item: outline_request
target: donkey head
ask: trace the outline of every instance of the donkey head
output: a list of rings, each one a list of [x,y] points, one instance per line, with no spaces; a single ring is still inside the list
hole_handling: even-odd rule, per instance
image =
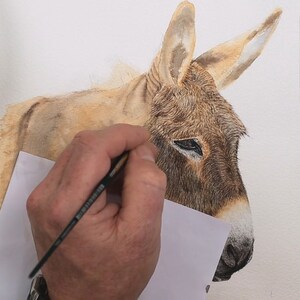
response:
[[[279,10],[274,12],[260,27],[232,41],[220,45],[197,58],[192,60],[195,41],[194,6],[186,1],[179,5],[175,12],[165,35],[161,51],[155,59],[151,69],[147,75],[147,88],[152,94],[151,113],[147,125],[152,134],[153,141],[159,148],[158,163],[168,176],[167,198],[216,217],[223,219],[233,226],[216,272],[214,281],[228,280],[232,274],[246,265],[252,257],[253,245],[254,241],[250,209],[246,192],[238,169],[237,156],[239,140],[246,132],[245,127],[233,110],[230,104],[219,94],[219,90],[226,86],[239,77],[242,72],[256,59],[276,26],[280,14]]]

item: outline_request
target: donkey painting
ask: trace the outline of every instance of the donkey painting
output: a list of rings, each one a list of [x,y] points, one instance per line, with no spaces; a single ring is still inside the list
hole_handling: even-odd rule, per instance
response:
[[[146,126],[152,134],[152,140],[159,149],[158,164],[168,176],[168,184],[166,198],[224,220],[232,224],[232,229],[215,275],[214,281],[228,280],[232,274],[245,266],[252,256],[254,242],[250,210],[246,192],[237,166],[237,152],[240,137],[244,135],[246,131],[244,126],[229,104],[218,92],[239,77],[248,66],[257,58],[276,27],[281,11],[277,9],[257,28],[244,34],[233,40],[222,44],[192,60],[195,40],[194,6],[186,0],[177,7],[166,32],[160,52],[154,60],[149,72],[136,77],[121,87],[108,90],[97,88],[53,98],[36,98],[10,107],[1,122],[0,167],[1,180],[0,185],[0,205],[3,200],[19,150],[23,150],[32,154],[54,160],[78,132],[88,129],[98,129],[117,123],[126,123]]]

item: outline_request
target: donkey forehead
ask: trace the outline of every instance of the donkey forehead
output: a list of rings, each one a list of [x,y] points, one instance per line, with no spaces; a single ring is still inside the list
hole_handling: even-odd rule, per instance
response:
[[[155,113],[158,122],[170,138],[181,138],[203,136],[218,137],[228,139],[237,138],[246,133],[245,127],[233,110],[231,106],[217,91],[215,87],[199,85],[199,82],[185,81],[184,85],[180,87],[174,87],[161,91],[160,96],[156,98]]]

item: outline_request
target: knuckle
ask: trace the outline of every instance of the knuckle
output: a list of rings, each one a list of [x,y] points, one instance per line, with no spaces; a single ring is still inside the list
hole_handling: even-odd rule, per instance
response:
[[[31,214],[35,211],[36,211],[39,206],[39,201],[41,197],[40,196],[39,192],[36,190],[34,190],[30,195],[27,200],[26,205],[26,209],[29,214]]]
[[[51,223],[51,226],[61,228],[64,224],[64,219],[65,219],[61,205],[59,205],[60,201],[56,198],[51,204],[46,207],[44,202],[43,195],[39,190],[39,188],[36,188],[30,195],[27,200],[26,204],[26,208],[29,216],[36,218],[38,217],[48,221]]]
[[[76,145],[79,145],[84,147],[91,148],[94,144],[94,140],[95,132],[91,130],[85,130],[79,132],[74,136],[73,141]]]

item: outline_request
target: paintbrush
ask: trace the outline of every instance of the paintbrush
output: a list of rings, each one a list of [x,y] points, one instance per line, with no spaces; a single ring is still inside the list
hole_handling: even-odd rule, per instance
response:
[[[104,178],[102,179],[94,190],[65,228],[50,247],[43,257],[40,260],[30,273],[29,277],[31,280],[42,267],[53,253],[63,241],[71,231],[78,222],[101,194],[108,186],[112,181],[119,173],[125,165],[127,161],[129,153],[130,152],[126,151],[114,160],[113,161],[110,169]]]

